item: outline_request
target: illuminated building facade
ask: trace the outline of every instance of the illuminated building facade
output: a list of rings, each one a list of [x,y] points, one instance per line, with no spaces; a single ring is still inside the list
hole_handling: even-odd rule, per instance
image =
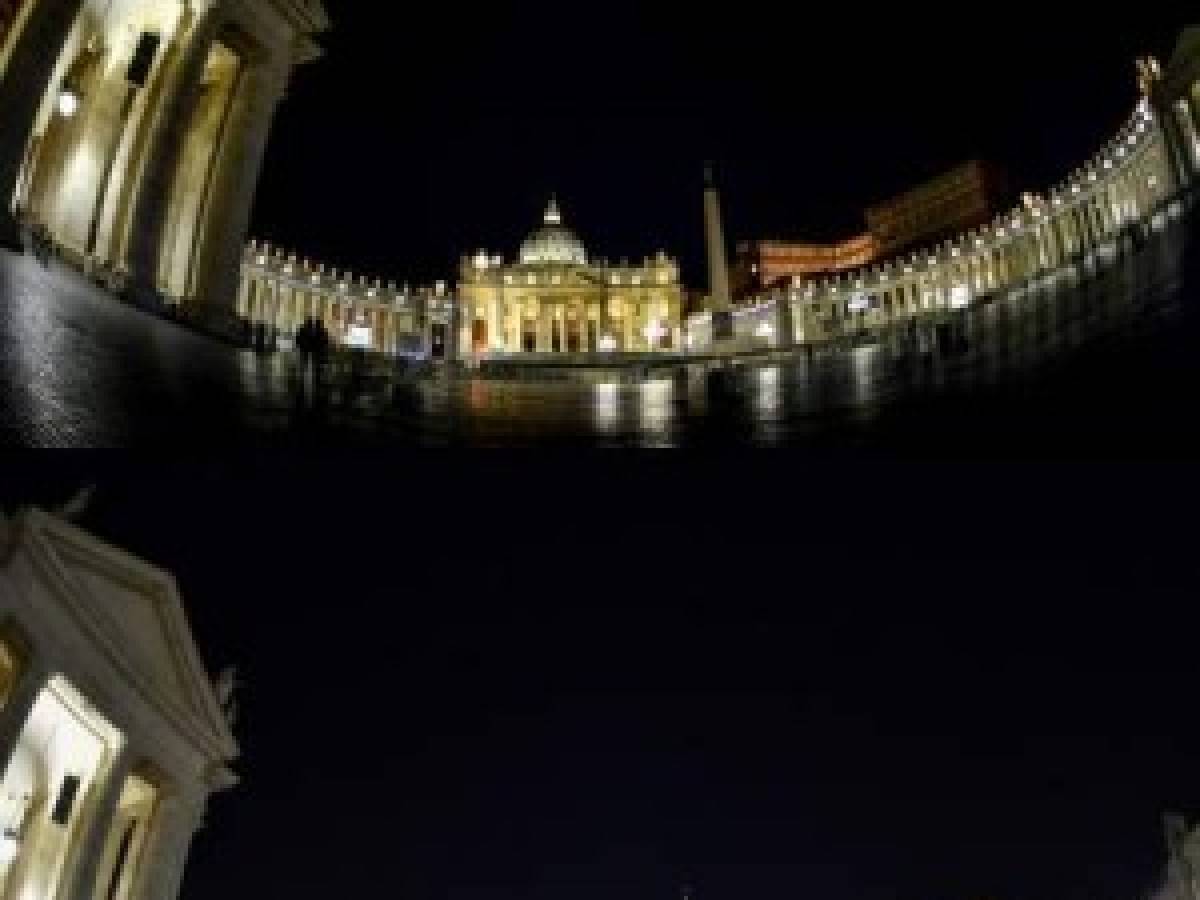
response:
[[[738,249],[739,284],[743,295],[776,285],[786,279],[839,273],[867,266],[920,244],[952,236],[956,233],[988,222],[1000,208],[1004,195],[1003,180],[995,168],[978,161],[971,161],[865,211],[867,232],[849,239],[828,245],[786,241],[757,241],[740,243]]]
[[[5,2],[0,35],[0,106],[4,120],[0,141],[0,243],[17,246],[20,216],[44,226],[65,256],[113,287],[125,287],[138,298],[161,300],[190,312],[232,313],[250,209],[273,116],[295,66],[320,54],[311,37],[328,26],[319,0],[23,0]]]
[[[1040,194],[1025,194],[1018,205],[986,222],[912,253],[829,274],[798,273],[753,296],[738,311],[737,333],[746,346],[775,347],[817,342],[943,317],[1000,295],[1018,292],[1044,278],[1074,272],[1113,251],[1116,238],[1133,230],[1159,230],[1189,202],[1200,174],[1200,25],[1185,29],[1167,68],[1148,58],[1138,62],[1141,96],[1132,115],[1103,149],[1060,183]],[[702,348],[711,342],[709,318],[703,314],[688,319],[688,343]]]
[[[738,245],[736,265],[740,292],[743,296],[786,279],[834,273],[858,268],[874,262],[880,255],[879,244],[870,233],[832,244],[816,244],[779,241],[765,241],[743,242]]]
[[[683,295],[677,263],[662,254],[636,265],[590,262],[582,242],[565,226],[553,200],[540,227],[521,245],[518,262],[506,265],[500,257],[482,253],[462,261],[459,283],[451,290],[443,281],[428,287],[413,288],[338,272],[252,241],[244,253],[237,312],[250,327],[264,326],[288,343],[307,318],[318,317],[337,346],[357,347],[388,355],[471,360],[541,354],[636,352],[666,352],[681,347]]]
[[[335,346],[363,349],[383,354],[441,359],[454,357],[454,299],[444,282],[415,288],[327,268],[296,257],[264,243],[252,242],[246,249],[242,263],[242,276],[237,303],[237,314],[248,326],[265,328],[269,345],[289,345],[306,319],[319,319]]]
[[[0,518],[4,552],[0,559],[0,753],[5,762],[0,787],[0,896],[17,900],[100,898],[107,900],[175,900],[189,848],[211,795],[235,785],[230,766],[238,751],[230,729],[232,679],[213,685],[199,659],[172,576],[97,540],[54,516],[31,509],[10,520]]]
[[[922,243],[933,243],[941,239],[953,237],[956,233],[985,224],[1000,210],[1006,193],[1004,181],[995,168],[979,161],[971,161],[936,177],[894,198],[867,209],[865,215],[869,233],[875,242],[878,257],[892,256]]]
[[[1200,28],[1185,30],[1167,68],[1150,59],[1139,61],[1141,96],[1133,113],[1106,147],[1059,184],[1040,194],[1024,194],[1017,205],[980,223],[978,219],[995,197],[996,181],[986,168],[972,163],[867,212],[878,232],[823,249],[762,242],[740,256],[763,286],[746,290],[735,308],[727,309],[730,288],[716,190],[709,182],[704,195],[711,284],[701,312],[682,322],[683,296],[677,263],[663,254],[633,266],[591,260],[553,202],[513,263],[483,252],[463,260],[455,291],[433,290],[428,315],[407,308],[409,291],[342,277],[252,245],[245,255],[238,311],[249,321],[287,333],[309,314],[332,315],[327,329],[345,344],[353,322],[358,340],[366,340],[363,322],[370,324],[370,347],[389,354],[422,343],[450,359],[531,358],[539,355],[625,352],[722,352],[819,342],[912,322],[935,320],[1112,252],[1113,240],[1133,228],[1158,229],[1175,213],[1200,172]],[[896,251],[925,238],[932,241],[917,252]],[[729,315],[733,317],[732,344],[727,336]]]
[[[683,295],[678,264],[663,253],[635,265],[590,261],[582,242],[564,225],[557,205],[552,199],[541,224],[521,246],[518,260],[510,264],[484,252],[462,261],[457,292],[463,311],[459,338],[462,355],[473,358],[538,354],[628,352],[667,352],[682,348]]]

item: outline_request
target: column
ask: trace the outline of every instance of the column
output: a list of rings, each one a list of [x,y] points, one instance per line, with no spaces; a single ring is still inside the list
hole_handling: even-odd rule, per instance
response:
[[[1191,113],[1192,118],[1198,130],[1200,130],[1200,96],[1197,92],[1197,84],[1191,84],[1185,91],[1184,95]]]
[[[1083,236],[1083,247],[1086,253],[1094,250],[1097,243],[1097,239],[1091,214],[1091,202],[1088,198],[1079,208],[1079,220],[1081,232]]]
[[[147,844],[142,853],[142,871],[132,894],[142,900],[177,900],[190,845],[195,833],[203,823],[204,801],[202,797],[193,797],[183,794],[170,794],[160,799],[160,805],[153,818]]]
[[[253,280],[251,276],[244,270],[243,270],[240,276],[240,281],[237,308],[238,316],[244,319],[249,317],[251,291]]]
[[[93,900],[101,861],[111,830],[113,821],[126,780],[133,767],[133,757],[126,746],[120,750],[108,766],[103,782],[98,786],[98,792],[89,805],[87,825],[81,843],[73,851],[70,873],[67,877],[67,883],[71,885],[69,896],[77,900]]]
[[[192,122],[190,114],[196,103],[204,69],[220,23],[212,10],[186,33],[181,27],[179,40],[185,43],[170,84],[163,94],[165,98],[156,116],[146,161],[134,201],[127,255],[127,261],[134,294],[143,299],[156,298],[159,255],[166,216],[179,157]]]
[[[598,329],[597,339],[598,345],[605,335],[609,333],[612,325],[609,313],[609,305],[611,302],[611,298],[606,292],[602,297],[599,304]]]
[[[30,9],[23,28],[16,37],[6,69],[0,77],[0,107],[4,124],[0,129],[0,246],[18,250],[21,246],[19,228],[12,210],[12,202],[30,136],[61,52],[82,5],[82,0],[40,0]]]
[[[1164,143],[1164,150],[1168,160],[1168,166],[1177,189],[1184,189],[1190,181],[1191,169],[1183,138],[1182,130],[1175,108],[1162,94],[1160,89],[1152,101],[1152,106]]]
[[[504,311],[498,297],[493,295],[490,301],[490,321],[488,339],[488,352],[498,346],[503,350],[505,346],[506,337],[504,329]]]
[[[791,348],[795,343],[795,326],[792,302],[792,293],[790,288],[784,290],[777,295],[778,313],[778,320],[776,324],[777,334],[777,346],[781,348]]]
[[[218,149],[219,163],[212,186],[206,219],[203,223],[195,283],[196,296],[192,299],[209,314],[227,318],[235,301],[237,270],[248,230],[253,201],[276,108],[282,96],[290,70],[283,66],[261,64],[247,72],[235,100],[236,107],[229,123],[226,138]]]
[[[1197,157],[1196,142],[1200,137],[1200,122],[1195,119],[1190,97],[1185,94],[1170,106],[1174,113],[1173,120],[1179,140],[1179,148],[1184,169],[1190,181],[1200,169],[1200,161]]]

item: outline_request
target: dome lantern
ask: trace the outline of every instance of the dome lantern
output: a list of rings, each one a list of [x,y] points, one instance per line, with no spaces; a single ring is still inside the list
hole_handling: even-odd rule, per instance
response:
[[[562,224],[562,216],[554,196],[552,195],[543,217],[543,224],[526,239],[520,250],[520,260],[522,264],[532,265],[549,264],[564,264],[587,265],[587,256],[585,248],[576,235]]]

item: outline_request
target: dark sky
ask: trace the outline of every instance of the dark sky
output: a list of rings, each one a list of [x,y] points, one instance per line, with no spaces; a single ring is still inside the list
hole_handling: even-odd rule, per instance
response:
[[[566,217],[596,256],[639,258],[662,247],[684,258],[689,283],[702,283],[700,180],[703,159],[718,161],[730,239],[764,236],[840,237],[860,227],[860,209],[968,157],[985,156],[1009,168],[1019,187],[1039,189],[1061,177],[1111,135],[1136,100],[1133,57],[1148,51],[1167,57],[1181,25],[1167,16],[1059,14],[1050,6],[969,9],[948,17],[906,4],[896,10],[751,2],[717,8],[618,2],[590,6],[540,0],[519,4],[423,4],[328,0],[336,27],[324,40],[328,57],[299,73],[279,113],[260,190],[253,233],[343,267],[402,280],[453,276],[457,256],[484,245],[509,257],[538,220],[549,191],[559,193]]]
[[[100,484],[85,525],[176,573],[208,665],[242,665],[240,789],[216,802],[195,849],[183,897],[403,897],[409,900],[671,900],[690,882],[699,900],[1141,900],[1162,862],[1159,816],[1166,809],[1200,812],[1195,646],[1198,571],[1190,512],[1200,497],[1184,471],[859,465],[797,454],[767,460],[676,461],[531,458],[413,457],[144,461],[72,458],[37,467],[11,460],[2,479],[6,508],[29,499],[53,504],[85,480]]]

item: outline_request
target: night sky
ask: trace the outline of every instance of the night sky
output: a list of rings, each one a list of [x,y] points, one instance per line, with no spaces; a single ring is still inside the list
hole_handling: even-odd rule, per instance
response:
[[[763,461],[662,462],[635,456],[609,467],[602,459],[415,457],[137,461],[73,458],[38,467],[12,461],[0,482],[7,509],[24,502],[56,503],[85,481],[99,486],[83,525],[176,573],[209,668],[242,665],[240,788],[217,801],[194,849],[183,897],[404,897],[413,900],[676,900],[687,883],[701,900],[1142,900],[1162,866],[1160,814],[1169,809],[1200,813],[1199,736],[1195,711],[1196,486],[1182,471],[864,465],[794,454]]]
[[[700,192],[703,160],[715,159],[724,191],[728,237],[838,238],[861,230],[861,209],[973,155],[1005,165],[1020,188],[1041,189],[1059,179],[1112,135],[1136,102],[1133,57],[1149,52],[1168,58],[1181,25],[1168,16],[1066,14],[1018,5],[967,11],[949,19],[906,4],[898,12],[747,2],[703,14],[702,8],[617,2],[591,6],[562,3],[408,5],[328,0],[337,27],[323,39],[328,57],[298,73],[278,116],[262,179],[253,233],[331,264],[402,281],[454,276],[458,257],[484,246],[509,258],[539,219],[550,191],[558,192],[566,219],[596,256],[638,259],[661,248],[681,256],[689,285],[704,283]]]

